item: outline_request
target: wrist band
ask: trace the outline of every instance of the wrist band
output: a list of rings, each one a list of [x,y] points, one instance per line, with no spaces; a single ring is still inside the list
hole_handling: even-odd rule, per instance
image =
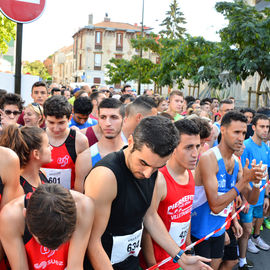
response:
[[[235,186],[233,186],[232,189],[234,189],[236,192],[238,197],[240,194],[240,193],[237,187]]]
[[[179,253],[173,258],[173,262],[175,263],[179,262],[178,261],[181,257],[184,252],[184,250],[180,249]]]

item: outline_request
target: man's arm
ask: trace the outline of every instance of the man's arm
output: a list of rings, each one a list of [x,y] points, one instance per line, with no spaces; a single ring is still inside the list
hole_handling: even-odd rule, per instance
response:
[[[231,203],[236,197],[238,195],[235,189],[232,189],[222,195],[218,195],[218,184],[216,176],[218,169],[218,165],[215,157],[212,152],[208,152],[201,156],[198,166],[199,168],[202,182],[205,189],[206,194],[207,198],[211,211],[217,214],[219,213]],[[248,169],[248,162],[245,167],[245,171],[240,179],[235,186],[240,192],[244,191],[248,184],[251,179],[257,179],[257,176],[255,176],[256,169]],[[241,165],[239,162],[239,170],[241,170]]]
[[[84,182],[86,177],[89,173],[92,168],[91,152],[89,147],[88,149],[87,149],[78,155],[75,164],[75,178],[74,189],[79,192],[83,193],[84,191]]]
[[[69,248],[67,266],[67,270],[83,270],[83,265],[84,257],[89,241],[91,231],[94,217],[94,203],[92,199],[87,197],[82,194],[78,194],[77,192],[71,191],[76,203],[77,213],[77,218],[76,227],[71,239]]]
[[[24,194],[23,190],[20,184],[20,166],[19,159],[15,152],[10,149],[6,148],[2,148],[1,153],[2,158],[1,161],[1,167],[0,174],[4,187],[2,196],[1,201],[1,208],[7,203],[17,197]]]
[[[1,211],[0,218],[0,238],[6,254],[12,270],[28,270],[28,265],[26,253],[22,238],[23,233],[25,225],[23,213],[21,208],[16,205],[13,201],[5,206]]]
[[[151,205],[147,211],[144,220],[144,225],[150,234],[153,239],[173,258],[177,255],[180,250],[178,246],[171,237],[160,217],[157,212],[154,206],[154,203],[156,199],[157,193],[157,189],[155,185],[153,197]],[[209,266],[204,264],[202,261],[208,262],[211,260],[198,256],[188,256],[184,253],[178,261],[179,265],[186,270],[213,269]]]
[[[89,146],[87,137],[80,132],[77,132],[76,130],[76,134],[75,147],[77,156],[79,154],[88,148]]]
[[[109,219],[111,211],[111,205],[117,194],[117,184],[115,176],[111,170],[105,167],[100,166],[93,169],[88,176],[85,183],[85,194],[90,197],[94,199],[95,205],[95,213],[94,220],[87,253],[92,265],[95,270],[99,270],[103,269],[106,270],[113,269],[109,258],[104,249],[102,245],[101,238],[107,226]]]
[[[152,239],[146,228],[144,228],[143,232],[141,246],[142,244],[142,251],[147,267],[151,267],[157,263],[155,257]],[[162,173],[158,172],[158,174],[156,182],[156,191],[157,197],[156,195],[154,199],[153,197],[153,204],[155,209],[157,210],[160,203],[166,196],[167,192],[167,189],[166,182]]]

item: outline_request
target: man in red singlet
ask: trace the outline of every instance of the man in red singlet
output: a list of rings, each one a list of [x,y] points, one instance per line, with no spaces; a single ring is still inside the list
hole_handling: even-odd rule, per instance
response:
[[[78,154],[88,148],[88,142],[86,137],[79,132],[68,128],[69,119],[72,111],[72,106],[66,99],[64,96],[53,96],[44,102],[44,113],[47,127],[46,131],[49,138],[49,142],[52,147],[52,161],[49,163],[43,166],[46,172],[49,182],[59,184],[69,189],[74,189],[75,173],[75,163]]]
[[[92,226],[94,211],[93,201],[84,195],[74,191],[69,191],[59,185],[49,184],[45,184],[39,186],[34,193],[29,193],[14,200],[6,205],[1,212],[0,217],[1,226],[0,229],[0,237],[12,270],[27,269],[31,270],[38,269],[54,270],[75,269],[82,269],[83,265],[84,256],[89,239]]]
[[[179,131],[180,141],[166,165],[159,170],[156,186],[156,194],[154,203],[158,213],[171,236],[181,249],[185,250],[187,237],[189,238],[189,231],[191,215],[191,211],[195,189],[195,184],[191,170],[195,168],[198,156],[200,145],[200,129],[193,120],[184,119],[175,122],[175,125]],[[163,249],[154,241],[150,237],[146,230],[144,232],[142,249],[147,268],[169,257],[168,253]],[[180,267],[171,260],[163,266],[159,267],[159,269],[173,270]]]

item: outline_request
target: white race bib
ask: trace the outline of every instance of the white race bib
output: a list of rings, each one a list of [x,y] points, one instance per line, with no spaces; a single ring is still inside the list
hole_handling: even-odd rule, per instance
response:
[[[169,233],[173,239],[177,244],[180,247],[185,243],[187,234],[188,234],[190,224],[190,220],[186,222],[173,222],[171,223]]]
[[[45,170],[49,183],[60,184],[64,187],[70,190],[71,186],[71,169],[60,169],[42,168]]]
[[[130,256],[138,256],[139,252],[141,248],[140,246],[141,244],[142,230],[144,229],[141,229],[129,235],[119,236],[113,236],[113,243],[111,257],[111,263],[114,264],[119,263],[123,261]]]

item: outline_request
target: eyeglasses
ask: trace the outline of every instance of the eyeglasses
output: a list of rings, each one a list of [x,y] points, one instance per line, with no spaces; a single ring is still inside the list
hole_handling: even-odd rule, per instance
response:
[[[42,114],[42,110],[41,112],[40,104],[36,103],[31,103],[31,105],[37,107],[40,113],[41,116]]]
[[[4,110],[4,113],[8,116],[10,116],[12,114],[15,116],[17,116],[21,114],[21,113],[22,112],[18,111]]]
[[[107,90],[101,90],[102,93],[109,93],[111,91]]]

